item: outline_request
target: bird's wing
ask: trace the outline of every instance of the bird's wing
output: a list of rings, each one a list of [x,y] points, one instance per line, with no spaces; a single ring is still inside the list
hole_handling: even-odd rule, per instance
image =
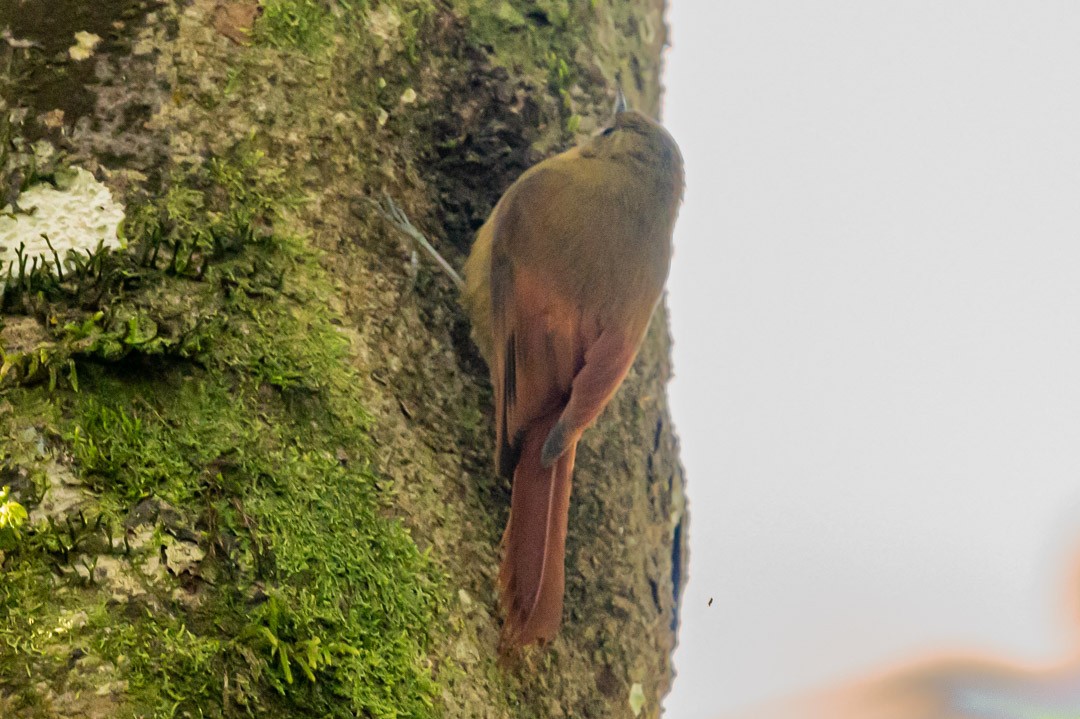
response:
[[[568,401],[576,374],[584,363],[587,339],[581,328],[582,311],[577,299],[560,292],[560,285],[544,258],[553,239],[538,212],[549,211],[558,197],[536,195],[540,188],[552,189],[550,179],[533,173],[504,198],[492,224],[490,277],[493,357],[492,377],[495,390],[497,433],[497,461],[500,473],[513,479],[511,510],[504,538],[504,556],[499,575],[500,598],[506,613],[503,636],[506,648],[553,638],[561,621],[564,577],[564,552],[574,455],[572,449],[553,467],[545,467],[540,458],[542,446]]]
[[[526,429],[545,415],[560,412],[568,400],[574,377],[582,366],[585,350],[581,329],[581,309],[555,292],[551,282],[543,274],[515,262],[505,243],[500,243],[496,233],[492,255],[492,326],[494,365],[492,375],[495,388],[497,430],[497,459],[501,474],[512,477]]]

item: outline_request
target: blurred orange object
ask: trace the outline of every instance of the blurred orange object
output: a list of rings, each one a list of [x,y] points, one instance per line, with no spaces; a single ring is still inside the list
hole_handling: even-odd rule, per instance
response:
[[[997,659],[943,652],[813,693],[725,719],[1080,719],[1080,557],[1078,553],[1066,596],[1071,610],[1069,633],[1076,639],[1066,660],[1047,666],[1026,666]]]

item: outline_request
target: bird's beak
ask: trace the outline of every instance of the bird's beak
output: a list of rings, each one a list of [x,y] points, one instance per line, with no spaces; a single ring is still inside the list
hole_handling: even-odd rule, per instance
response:
[[[617,115],[620,113],[627,111],[628,107],[626,99],[620,85],[617,89],[617,93],[614,108],[614,114]]]

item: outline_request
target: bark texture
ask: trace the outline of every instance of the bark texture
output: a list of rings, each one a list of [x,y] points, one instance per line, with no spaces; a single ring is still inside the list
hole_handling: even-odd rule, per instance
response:
[[[500,193],[528,166],[597,128],[607,118],[618,74],[634,107],[658,110],[660,55],[666,41],[662,0],[429,1],[301,0],[101,0],[0,0],[0,79],[3,188],[9,199],[36,183],[63,183],[66,167],[87,168],[124,204],[126,249],[67,262],[63,274],[31,263],[7,281],[0,318],[0,485],[12,486],[0,518],[0,715],[21,717],[238,716],[656,717],[668,689],[685,552],[683,477],[664,393],[670,370],[666,317],[659,311],[627,383],[579,447],[568,538],[565,622],[556,642],[506,667],[495,659],[499,626],[495,582],[510,489],[494,472],[491,389],[452,285],[387,222],[375,205],[390,194],[456,267]]]

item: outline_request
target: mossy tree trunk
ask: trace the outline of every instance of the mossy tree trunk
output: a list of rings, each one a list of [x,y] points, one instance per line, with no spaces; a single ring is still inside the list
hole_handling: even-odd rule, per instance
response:
[[[491,391],[452,286],[376,209],[389,194],[459,267],[475,231],[506,186],[527,166],[596,129],[608,114],[617,73],[635,107],[658,110],[660,53],[665,43],[662,0],[445,0],[101,0],[0,0],[0,79],[3,188],[9,200],[43,182],[65,190],[65,168],[86,168],[125,206],[124,249],[15,270],[4,291],[0,328],[0,485],[11,485],[11,498],[0,501],[0,716],[656,717],[670,681],[685,533],[681,472],[664,394],[670,371],[666,319],[660,311],[627,383],[580,448],[568,536],[566,622],[554,645],[501,666],[495,657],[499,623],[494,584],[510,489],[493,472]],[[13,500],[30,513],[21,524]]]

